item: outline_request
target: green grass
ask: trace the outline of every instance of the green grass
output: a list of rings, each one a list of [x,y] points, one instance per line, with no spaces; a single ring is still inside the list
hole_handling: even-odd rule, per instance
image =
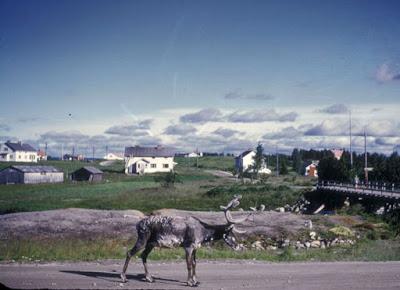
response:
[[[234,169],[234,157],[228,156],[207,156],[203,157],[195,158],[190,158],[178,157],[174,159],[178,163],[177,168],[179,171],[179,168],[195,167],[203,169],[213,169],[227,171],[232,172]]]
[[[341,247],[334,247],[327,249],[294,250],[290,248],[275,250],[260,251],[254,250],[249,250],[238,252],[233,251],[226,246],[219,245],[219,246],[200,248],[197,255],[199,259],[245,259],[276,262],[307,261],[396,261],[400,260],[400,245],[398,241],[394,240],[378,240],[374,241],[366,240],[362,240],[353,246]],[[0,244],[0,261],[9,261],[13,260],[18,261],[63,261],[67,260],[74,261],[87,261],[107,259],[124,259],[127,250],[134,245],[134,241],[107,239],[99,240],[61,240],[51,241],[19,240]],[[184,252],[182,248],[176,248],[174,249],[154,249],[150,255],[149,260],[184,260]]]

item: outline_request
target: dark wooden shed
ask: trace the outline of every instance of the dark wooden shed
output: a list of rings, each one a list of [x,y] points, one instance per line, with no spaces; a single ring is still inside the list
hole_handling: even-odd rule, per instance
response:
[[[74,171],[71,175],[71,179],[75,181],[84,181],[97,182],[102,181],[103,173],[102,171],[94,167],[90,166],[86,166]]]

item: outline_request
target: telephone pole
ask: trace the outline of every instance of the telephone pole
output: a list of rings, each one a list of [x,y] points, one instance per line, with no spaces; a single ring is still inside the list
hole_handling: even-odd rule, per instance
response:
[[[368,182],[368,169],[367,152],[367,139],[366,141],[367,137],[365,129],[364,131],[364,153],[365,161],[364,159],[365,163],[364,165],[365,179],[365,183],[367,186]]]
[[[276,146],[276,175],[278,178],[279,174],[279,157],[278,150],[278,146]]]
[[[352,145],[352,125],[351,114],[351,110],[349,110],[349,142],[350,158],[350,167],[352,170],[353,166],[353,162]]]

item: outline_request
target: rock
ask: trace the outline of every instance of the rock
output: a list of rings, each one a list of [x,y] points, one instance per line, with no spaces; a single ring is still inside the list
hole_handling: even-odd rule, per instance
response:
[[[304,245],[306,248],[310,248],[311,247],[311,243],[307,241],[307,242],[304,243]]]
[[[305,248],[304,244],[299,241],[296,241],[295,248],[298,249],[304,249]]]
[[[346,227],[342,226],[336,226],[338,227],[334,227],[330,229],[329,228],[329,233],[330,232],[338,236],[345,237],[352,237],[354,236],[354,232],[350,229]]]
[[[313,248],[318,248],[322,245],[321,244],[319,240],[315,240],[311,242],[310,246]]]
[[[313,224],[311,220],[306,220],[304,224],[304,226],[308,228],[310,230],[312,230],[313,226]]]
[[[268,247],[267,245],[267,250],[277,250],[277,247],[275,246],[269,245]]]
[[[251,247],[257,250],[265,250],[265,248],[263,246],[261,241],[256,241],[252,243]]]
[[[284,207],[279,207],[275,209],[275,211],[283,213],[284,211],[285,213],[285,211]]]

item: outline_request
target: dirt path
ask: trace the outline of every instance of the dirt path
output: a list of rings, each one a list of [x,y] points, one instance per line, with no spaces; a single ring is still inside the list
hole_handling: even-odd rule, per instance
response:
[[[354,262],[319,263],[281,263],[277,264],[252,261],[217,261],[207,262],[203,261],[198,264],[198,274],[201,284],[197,289],[305,289],[309,290],[350,289],[400,289],[400,262],[378,262],[374,263]],[[123,261],[106,261],[97,263],[93,262],[36,264],[0,264],[0,283],[9,287],[16,288],[83,289],[190,289],[185,286],[186,268],[183,263],[166,263],[154,262],[149,265],[152,273],[155,278],[155,282],[151,284],[142,281],[142,265],[136,262],[131,264],[128,270],[128,283],[124,284],[120,283],[119,273],[121,269]]]

